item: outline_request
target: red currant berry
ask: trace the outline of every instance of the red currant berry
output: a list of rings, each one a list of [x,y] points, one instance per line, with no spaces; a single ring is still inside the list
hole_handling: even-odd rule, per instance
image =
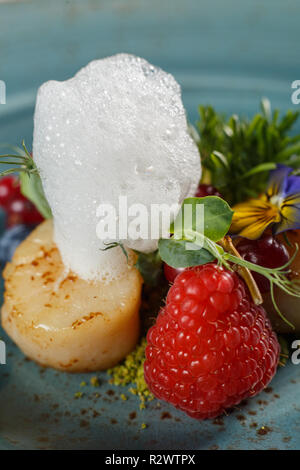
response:
[[[284,245],[271,235],[264,235],[261,239],[255,240],[242,239],[237,243],[237,248],[241,256],[246,260],[252,263],[269,268],[277,268],[288,262],[289,258],[289,253]],[[268,292],[270,289],[270,282],[262,275],[254,272],[253,275],[261,292]]]
[[[44,218],[39,212],[34,205],[30,202],[30,203],[27,207],[28,210],[24,212],[24,223],[27,225],[35,225],[39,224],[44,221]]]
[[[6,208],[8,203],[12,200],[15,195],[19,193],[18,188],[18,181],[16,177],[14,176],[5,176],[0,179],[0,206],[5,209]]]
[[[21,194],[17,195],[19,196],[10,201],[7,207],[7,226],[11,227],[18,224],[33,225],[41,223],[43,221],[43,217],[41,215],[37,210],[34,205]]]
[[[211,185],[207,184],[200,184],[197,189],[197,191],[195,195],[195,197],[196,197],[217,196],[223,198],[223,197],[215,187]]]

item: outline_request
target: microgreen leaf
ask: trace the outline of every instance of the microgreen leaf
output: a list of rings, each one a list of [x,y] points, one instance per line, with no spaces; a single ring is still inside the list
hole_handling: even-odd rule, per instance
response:
[[[187,232],[191,233],[191,231],[196,232],[203,235],[209,239],[216,242],[223,238],[227,233],[231,224],[233,212],[227,202],[216,196],[209,196],[201,198],[189,198],[185,199],[179,212],[174,222],[171,227],[171,233],[174,233],[174,238],[181,239],[187,238]]]
[[[204,248],[200,249],[196,244],[191,243],[184,240],[177,240],[170,238],[172,239],[163,239],[159,240],[159,253],[163,261],[169,265],[175,268],[187,267],[196,266],[208,263],[214,260],[215,258],[211,253]]]
[[[31,174],[29,175],[25,172],[20,172],[20,178],[21,190],[22,194],[32,202],[43,216],[43,217],[47,219],[52,217],[52,213],[44,193],[40,177],[38,173]]]

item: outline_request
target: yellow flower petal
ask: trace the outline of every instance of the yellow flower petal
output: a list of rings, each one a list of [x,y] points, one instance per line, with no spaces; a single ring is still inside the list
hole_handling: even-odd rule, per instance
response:
[[[230,231],[235,234],[251,239],[255,239],[259,238],[267,227],[272,223],[280,221],[280,216],[279,209],[268,201],[266,197],[263,196],[259,199],[251,199],[245,202],[238,204],[233,207],[234,212],[233,219]]]
[[[283,231],[296,229],[300,227],[300,193],[296,193],[298,194],[291,195],[285,198],[282,203],[281,208],[280,206],[281,219],[280,223],[276,227],[276,233],[279,233]]]

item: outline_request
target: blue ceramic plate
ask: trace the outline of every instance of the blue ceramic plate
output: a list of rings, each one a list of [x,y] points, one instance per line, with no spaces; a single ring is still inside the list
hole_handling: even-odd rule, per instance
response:
[[[58,0],[48,2],[39,0],[32,2],[0,4],[0,79],[7,83],[7,105],[0,105],[0,142],[20,143],[23,137],[30,148],[32,136],[32,119],[36,90],[43,81],[50,79],[65,79],[92,59],[106,56],[121,51],[135,53],[173,73],[183,87],[183,98],[191,121],[195,121],[198,103],[213,104],[219,110],[250,115],[254,113],[262,96],[268,96],[274,105],[284,111],[291,106],[291,82],[299,78],[299,25],[300,3],[296,0],[252,0],[242,2],[235,0],[186,1],[174,0],[170,2],[125,0],[121,1],[101,0],[62,2]],[[101,384],[98,389],[88,385],[81,400],[73,398],[82,380],[89,382],[89,374],[71,375],[43,369],[26,359],[1,331],[1,336],[7,343],[7,365],[0,365],[0,449],[255,449],[300,449],[300,367],[290,364],[279,371],[269,388],[258,397],[248,401],[229,415],[213,422],[197,422],[163,403],[159,409],[155,400],[146,410],[140,412],[137,399],[125,391],[109,385],[107,374],[99,374]],[[129,397],[126,402],[119,398],[123,391]],[[141,430],[141,423],[146,423],[148,428]]]

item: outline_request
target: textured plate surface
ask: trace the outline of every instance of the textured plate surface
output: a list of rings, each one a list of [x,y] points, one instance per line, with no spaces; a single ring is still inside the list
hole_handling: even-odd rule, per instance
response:
[[[268,96],[276,107],[285,110],[291,107],[291,82],[299,78],[299,24],[300,5],[297,0],[252,0],[241,2],[237,0],[193,0],[165,2],[128,0],[40,1],[0,4],[0,79],[7,83],[7,105],[0,105],[0,142],[19,144],[23,137],[30,148],[32,136],[32,118],[36,90],[41,83],[49,79],[66,79],[90,60],[123,51],[137,54],[173,73],[182,86],[184,100],[191,122],[196,120],[198,103],[212,104],[220,110],[251,115],[255,111],[262,96]],[[89,381],[89,375],[70,375],[42,369],[25,359],[21,352],[1,333],[1,337],[7,341],[7,365],[0,365],[0,449],[163,449],[300,449],[300,366],[290,365],[280,370],[267,391],[237,409],[228,416],[214,422],[196,422],[165,404],[158,409],[153,401],[147,410],[139,412],[137,400],[125,390],[128,400],[121,400],[120,395],[124,390],[108,385],[106,373],[100,375],[101,385],[99,390],[87,385],[82,399],[73,399],[82,380]],[[147,423],[147,429],[141,430],[141,423]],[[266,431],[258,432],[263,425]]]

